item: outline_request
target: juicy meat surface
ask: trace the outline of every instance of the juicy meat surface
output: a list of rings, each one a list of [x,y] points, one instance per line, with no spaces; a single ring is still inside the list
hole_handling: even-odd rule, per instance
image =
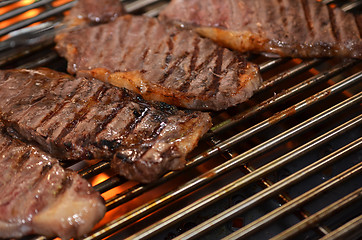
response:
[[[125,13],[123,6],[119,0],[101,0],[103,1],[95,0],[78,0],[78,1],[65,18],[64,22],[66,23],[68,27],[72,26],[76,26],[84,24],[96,24],[105,23],[111,21]]]
[[[136,16],[126,15],[119,17],[110,23],[93,26],[87,25],[58,34],[56,38],[57,45],[56,49],[68,62],[68,71],[79,76],[91,76],[114,85],[127,88],[140,94],[147,100],[154,100],[191,109],[206,110],[222,110],[242,102],[251,97],[254,91],[260,86],[261,82],[258,66],[247,61],[245,57],[220,46],[205,38],[189,30],[182,30],[170,24],[166,24],[155,19],[144,16]]]
[[[105,212],[104,200],[100,196],[91,186],[86,180],[81,178],[78,174],[72,171],[63,169],[59,164],[57,160],[36,148],[25,144],[16,139],[9,137],[2,130],[0,133],[0,164],[2,173],[0,176],[0,238],[19,238],[25,235],[32,234],[38,234],[50,237],[58,236],[67,239],[74,237],[79,237],[90,231],[95,224],[104,216]]]
[[[315,0],[207,0],[200,1],[196,0],[173,0],[160,14],[160,19],[166,19],[196,26],[196,31],[222,45],[243,52],[247,51],[273,53],[281,56],[302,57],[341,57],[362,58],[362,16],[344,12],[338,8],[332,8]]]
[[[144,182],[149,182],[155,179],[167,171],[182,168],[185,163],[185,157],[197,144],[202,135],[211,127],[211,119],[208,113],[188,111],[182,111],[163,103],[155,102],[147,102],[137,95],[125,89],[118,88],[94,79],[76,78],[48,69],[24,70],[5,70],[0,72],[0,118],[8,128],[13,129],[16,135],[29,141],[37,143],[41,148],[62,160],[107,159],[112,159],[111,164],[114,170],[129,179]]]

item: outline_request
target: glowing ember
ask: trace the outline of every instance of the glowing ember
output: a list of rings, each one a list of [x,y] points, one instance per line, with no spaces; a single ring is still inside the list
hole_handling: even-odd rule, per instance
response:
[[[0,22],[0,28],[4,28],[9,26],[15,23],[23,20],[29,18],[33,17],[39,14],[39,13],[43,11],[40,9],[31,9],[31,10],[4,21]],[[31,4],[35,1],[33,0],[23,0],[5,7],[1,8],[0,9],[0,15],[1,15],[7,12],[15,9],[21,7]]]

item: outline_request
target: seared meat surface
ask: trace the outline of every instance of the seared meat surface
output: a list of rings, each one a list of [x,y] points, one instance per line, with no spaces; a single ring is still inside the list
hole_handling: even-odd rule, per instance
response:
[[[139,96],[125,89],[118,88],[94,79],[74,78],[68,75],[47,69],[27,70],[8,70],[0,71],[0,117],[4,124],[22,138],[37,143],[46,151],[63,160],[102,159],[112,159],[112,168],[128,179],[144,182],[152,181],[167,171],[182,168],[185,163],[185,157],[197,144],[202,135],[211,127],[211,119],[208,113],[186,111],[182,111],[166,104],[157,102],[151,103],[144,100]]]
[[[177,21],[194,25],[197,32],[227,47],[244,52],[248,51],[273,53],[281,56],[302,57],[341,57],[362,58],[362,19],[361,15],[355,16],[350,13],[346,13],[338,8],[332,8],[314,0],[207,0],[200,1],[196,0],[173,0],[160,14],[160,18]]]
[[[191,109],[206,110],[222,110],[242,102],[251,97],[254,91],[260,86],[261,82],[258,66],[247,61],[245,57],[220,46],[207,39],[201,37],[197,34],[188,30],[182,30],[170,24],[166,24],[155,19],[144,16],[136,16],[127,15],[119,17],[110,23],[93,26],[85,25],[59,34],[56,38],[58,52],[68,60],[68,71],[79,76],[91,76],[114,85],[127,88],[140,94],[147,100],[154,100]]]
[[[100,1],[96,0],[78,0],[78,1],[65,18],[64,22],[66,23],[68,27],[80,25],[85,24],[98,24],[107,22],[111,21],[125,13],[123,6],[119,0],[104,0]]]
[[[93,190],[89,183],[74,172],[64,169],[59,165],[58,161],[47,154],[34,147],[24,144],[17,139],[11,138],[2,131],[0,133],[0,164],[2,173],[0,176],[0,238],[18,238],[30,234],[40,234],[48,237],[59,236],[65,239],[73,237],[79,237],[90,231],[95,224],[105,215],[105,208],[104,201],[97,192]]]

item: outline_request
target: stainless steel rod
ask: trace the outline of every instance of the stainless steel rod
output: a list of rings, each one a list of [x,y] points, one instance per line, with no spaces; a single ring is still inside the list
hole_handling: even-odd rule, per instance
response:
[[[43,12],[32,18],[29,18],[19,22],[13,24],[0,30],[0,36],[3,36],[11,32],[16,30],[27,26],[33,23],[38,22],[45,19],[55,15],[63,12],[69,9],[73,6],[75,2],[70,2],[65,4]]]
[[[0,7],[4,7],[9,5],[20,1],[21,0],[4,0],[0,2]]]
[[[1,15],[0,16],[0,22],[16,16],[21,14],[27,11],[43,6],[54,1],[55,0],[40,0],[28,5],[14,9],[14,10],[7,12]]]
[[[281,63],[285,62],[288,59],[284,58],[274,58],[276,59],[272,59],[267,61],[260,64],[259,67],[261,72],[264,72],[270,69],[275,67]]]
[[[361,115],[347,122],[307,143],[259,168],[250,174],[244,176],[222,188],[198,200],[184,208],[176,212],[135,234],[128,239],[145,239],[179,221],[204,208],[218,200],[251,183],[261,178],[267,174],[279,168],[325,143],[350,129],[359,125],[362,123],[362,115]],[[192,239],[197,237],[233,217],[233,214],[235,206],[202,223],[177,237],[176,239]],[[336,154],[335,157],[329,158],[325,158],[315,163],[302,171],[297,180],[300,180],[318,170],[325,167],[339,159]],[[362,139],[360,139],[360,147],[362,144]],[[346,147],[339,151],[346,150]],[[344,155],[338,155],[338,157],[342,157]],[[289,185],[293,183],[294,182],[290,182]]]
[[[294,210],[300,206],[310,201],[324,192],[330,190],[334,188],[339,184],[358,174],[361,174],[362,170],[362,162],[361,162],[334,177],[327,181],[308,191],[304,193],[287,203],[263,216],[251,223],[241,228],[223,239],[226,240],[241,239],[249,236],[254,233],[261,228],[271,223],[282,216]],[[246,205],[251,203],[251,198],[257,198],[255,196],[265,194],[261,192],[248,199],[246,199],[250,202],[243,201],[242,203]]]
[[[262,84],[258,89],[257,92],[259,92],[277,84],[287,79],[297,75],[304,71],[308,70],[309,69],[318,64],[322,63],[325,59],[312,59],[310,60],[306,60],[299,64],[285,71],[280,73],[265,81]]]
[[[362,196],[362,188],[360,188],[333,203],[312,215],[308,218],[294,225],[271,239],[272,240],[284,240],[293,238],[296,235],[301,232],[318,225],[318,223],[324,219],[333,215],[341,211],[346,207],[359,200],[361,200]]]
[[[361,239],[362,235],[362,215],[360,215],[338,228],[321,238],[319,239],[322,240],[339,240],[343,239],[350,240],[357,240]]]

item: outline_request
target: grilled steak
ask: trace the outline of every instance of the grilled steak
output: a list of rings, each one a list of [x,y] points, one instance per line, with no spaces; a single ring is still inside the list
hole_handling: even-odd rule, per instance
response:
[[[36,70],[12,70],[0,71],[0,118],[8,128],[13,129],[16,134],[29,141],[35,142],[48,152],[63,160],[100,159],[112,159],[112,168],[129,179],[144,182],[152,181],[168,170],[178,169],[184,167],[186,154],[194,148],[200,138],[211,126],[211,120],[209,114],[200,112],[182,111],[163,103],[150,103],[128,90],[115,87],[94,79],[76,78],[47,69]]]
[[[362,28],[362,17],[343,12],[341,9],[329,7],[315,0],[227,0],[174,0],[160,13],[160,18],[178,21],[196,26],[196,31],[220,44],[242,52],[248,51],[273,53],[281,56],[302,57],[343,57],[362,58],[362,42],[361,38]]]
[[[0,176],[0,238],[18,238],[30,234],[40,234],[50,237],[55,236],[59,236],[66,239],[73,237],[78,237],[90,231],[95,224],[104,216],[105,210],[104,201],[97,192],[93,190],[89,183],[74,172],[69,170],[65,170],[59,165],[58,161],[41,151],[31,146],[26,145],[17,139],[10,138],[2,130],[0,133],[0,164],[2,172]]]
[[[258,67],[246,60],[244,56],[219,46],[208,39],[202,38],[191,31],[179,29],[172,25],[162,23],[153,17],[124,15],[109,23],[95,26],[84,26],[61,33],[56,38],[58,52],[68,60],[68,71],[79,76],[91,76],[114,85],[127,88],[140,94],[147,100],[156,100],[191,109],[218,110],[224,109],[242,102],[249,98],[261,83]]]

